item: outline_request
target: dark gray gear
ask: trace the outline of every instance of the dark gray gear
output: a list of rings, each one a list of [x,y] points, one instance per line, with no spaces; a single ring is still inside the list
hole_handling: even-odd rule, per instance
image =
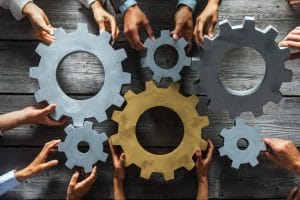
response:
[[[106,111],[111,105],[121,106],[125,99],[119,94],[123,84],[127,84],[130,83],[131,75],[127,73],[123,72],[121,62],[127,57],[124,49],[115,50],[109,43],[111,38],[110,34],[106,32],[101,33],[99,36],[89,33],[86,24],[77,24],[77,31],[67,34],[64,30],[60,28],[55,31],[55,40],[52,44],[48,46],[41,44],[37,47],[36,51],[41,57],[39,66],[30,68],[30,77],[38,80],[40,90],[35,93],[35,97],[38,102],[46,101],[50,104],[56,104],[56,110],[52,117],[58,121],[63,116],[72,117],[74,126],[82,126],[85,119],[93,117],[99,122],[105,121],[107,118]],[[73,99],[66,95],[59,85],[56,76],[57,67],[62,59],[71,53],[80,51],[86,52],[94,55],[102,62],[105,73],[105,79],[101,90],[94,96],[88,99],[82,100]]]
[[[255,21],[253,17],[245,17],[243,24],[236,26],[231,26],[227,19],[219,23],[220,33],[213,40],[206,37],[202,46],[204,51],[199,57],[199,59],[192,63],[192,69],[199,73],[200,82],[195,85],[195,91],[205,92],[210,99],[209,107],[216,109],[227,109],[231,118],[238,116],[243,112],[251,111],[255,117],[261,116],[263,113],[263,106],[269,102],[279,103],[282,97],[282,96],[279,90],[283,82],[290,82],[292,79],[292,72],[284,67],[284,62],[290,55],[289,48],[282,48],[277,46],[275,39],[278,33],[274,27],[270,26],[262,30],[255,27]],[[266,64],[266,71],[262,82],[257,86],[245,91],[236,91],[224,86],[218,76],[217,70],[226,53],[231,50],[240,47],[249,47],[258,51],[264,59]]]
[[[266,146],[261,140],[260,134],[262,129],[258,126],[251,127],[245,124],[243,120],[239,118],[235,118],[235,127],[229,130],[224,128],[220,134],[224,139],[224,146],[219,149],[220,156],[227,155],[232,161],[232,167],[238,169],[240,166],[240,164],[250,163],[252,167],[256,166],[258,163],[257,157],[261,151],[266,151]],[[248,147],[242,150],[238,148],[237,144],[240,139],[245,139],[248,143]]]
[[[72,169],[75,165],[84,168],[85,173],[91,172],[94,164],[99,161],[105,162],[107,158],[107,154],[103,152],[103,143],[108,139],[105,133],[98,134],[93,128],[93,123],[85,121],[83,127],[74,128],[76,127],[70,125],[65,128],[65,132],[67,135],[64,142],[59,143],[58,151],[65,153],[67,160],[65,164],[68,168]],[[83,153],[78,150],[78,144],[84,141],[89,144],[89,149],[87,153]]]
[[[182,70],[184,66],[190,66],[191,64],[191,58],[186,56],[185,47],[187,44],[187,42],[183,37],[178,40],[174,40],[170,35],[170,31],[168,30],[163,30],[161,31],[161,35],[160,37],[153,40],[147,38],[144,44],[147,48],[147,52],[145,57],[141,59],[141,64],[143,68],[148,67],[152,70],[153,74],[153,78],[151,78],[157,82],[159,82],[164,78],[170,77],[175,82],[181,79],[180,73]],[[155,60],[155,53],[157,49],[164,45],[169,45],[176,49],[176,50],[178,54],[178,60],[176,64],[171,68],[167,69],[162,68],[158,66]]]

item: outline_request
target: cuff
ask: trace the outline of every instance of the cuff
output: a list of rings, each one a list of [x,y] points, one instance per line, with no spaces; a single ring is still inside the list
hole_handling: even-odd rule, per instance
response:
[[[128,9],[134,5],[135,5],[138,3],[134,0],[126,0],[119,8],[119,9],[122,14],[126,14],[125,13]]]
[[[177,6],[181,5],[185,5],[189,7],[193,12],[196,6],[196,2],[197,4],[196,0],[179,0]]]
[[[90,8],[91,8],[91,4],[95,2],[96,1],[98,0],[79,0],[85,7]]]
[[[33,1],[31,0],[10,0],[10,5],[9,7],[13,16],[14,16],[16,20],[20,20],[21,19],[24,17],[23,12],[22,13],[23,7],[28,3]]]
[[[0,177],[0,196],[5,193],[9,191],[15,187],[21,184],[16,178],[15,175],[15,170],[11,170],[11,171],[1,176]]]

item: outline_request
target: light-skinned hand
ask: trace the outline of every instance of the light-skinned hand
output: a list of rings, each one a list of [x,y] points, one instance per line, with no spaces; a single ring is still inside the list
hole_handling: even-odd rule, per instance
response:
[[[125,179],[125,153],[121,153],[121,155],[118,155],[115,150],[112,144],[111,139],[109,139],[109,145],[112,157],[113,166],[114,170],[114,178],[119,180],[122,181]]]
[[[284,0],[291,6],[300,6],[300,0]]]
[[[300,198],[300,192],[299,188],[296,187],[292,190],[291,190],[287,198],[287,200],[299,200]]]
[[[291,54],[290,58],[288,59],[296,59],[300,58],[300,26],[298,27],[297,27],[288,34],[278,45],[281,47],[286,47],[298,50],[297,52]]]
[[[198,177],[198,179],[205,178],[207,178],[208,174],[212,159],[213,155],[214,146],[212,142],[209,140],[208,139],[208,144],[206,157],[204,159],[204,157],[200,148],[197,148],[196,151],[196,170]]]

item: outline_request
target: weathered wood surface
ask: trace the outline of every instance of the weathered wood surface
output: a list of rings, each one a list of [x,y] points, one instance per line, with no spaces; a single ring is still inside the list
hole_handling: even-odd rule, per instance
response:
[[[28,77],[29,67],[38,65],[39,57],[34,51],[38,44],[31,35],[30,23],[25,19],[19,22],[15,21],[9,11],[0,8],[0,113],[4,113],[22,108],[35,103],[32,94],[39,89],[36,81]],[[260,158],[261,164],[254,168],[244,166],[238,171],[230,168],[230,162],[226,157],[221,158],[215,153],[209,178],[210,187],[209,192],[211,198],[269,198],[276,199],[285,198],[289,190],[300,183],[300,179],[297,175],[281,170],[270,162]],[[299,67],[300,61],[288,61],[285,66],[293,71],[293,82],[283,84],[281,91],[284,97],[278,105],[270,103],[264,107],[265,114],[256,119],[249,113],[243,114],[243,118],[251,125],[256,124],[260,125],[263,130],[262,137],[278,137],[293,140],[300,148],[299,120],[300,106],[300,72]],[[44,143],[52,139],[64,138],[63,127],[53,128],[30,125],[17,128],[6,133],[0,140],[0,174],[13,168],[20,169],[30,162],[39,151]],[[262,28],[270,24],[277,28],[279,32],[278,41],[299,23],[299,16],[282,0],[251,1],[231,0],[225,0],[220,7],[220,19],[228,18],[233,25],[241,23],[245,16],[255,16],[257,25]],[[155,180],[145,181],[137,177],[138,168],[128,168],[125,186],[127,197],[139,199],[144,198],[194,198],[197,184],[194,172],[187,172],[181,169],[177,174],[175,181],[164,183],[159,175],[154,176]],[[83,54],[69,56],[58,69],[58,78],[65,92],[77,98],[84,98],[96,93],[103,80],[103,70],[94,57]],[[64,158],[63,154],[57,154],[61,163],[59,167],[30,180],[5,195],[2,199],[36,199],[40,198],[59,199],[64,198],[71,171],[63,167]],[[180,135],[170,135],[180,132],[180,123],[172,115],[155,113],[146,115],[140,126],[139,138],[146,148],[158,152],[174,148],[180,139]],[[258,55],[246,50],[240,50],[231,53],[224,62],[223,68],[221,75],[225,83],[237,89],[246,89],[259,81],[263,74],[263,63]],[[98,28],[94,22],[91,11],[86,9],[77,0],[41,0],[35,2],[42,7],[55,27],[63,27],[67,32],[76,30],[76,24],[80,22],[87,23],[90,31],[98,34]],[[154,0],[140,2],[142,8],[148,16],[157,37],[161,29],[173,29],[173,15],[175,11],[176,0],[167,1]],[[129,89],[138,92],[144,90],[144,81],[152,79],[150,70],[140,68],[140,54],[130,48],[122,34],[119,41],[115,44],[115,48],[125,48],[129,57],[124,62],[124,70],[132,74],[132,84],[123,87],[122,95]],[[222,146],[222,139],[217,135],[223,127],[232,128],[233,122],[225,111],[211,111],[206,108],[207,97],[202,96],[198,108],[200,114],[209,116],[210,126],[203,130],[203,137],[212,139],[217,147]],[[111,173],[111,165],[110,160],[106,163],[101,165],[97,181],[87,199],[101,199],[112,198]],[[181,81],[183,94],[187,94],[192,91],[192,84],[197,76],[189,69],[185,69],[183,73],[184,81]],[[117,131],[117,125],[110,120],[101,124],[96,123],[96,130],[103,131],[110,135]],[[168,62],[175,57],[167,58],[162,54],[158,59],[162,62]],[[236,68],[243,64],[250,67]],[[145,39],[145,34],[141,37]]]

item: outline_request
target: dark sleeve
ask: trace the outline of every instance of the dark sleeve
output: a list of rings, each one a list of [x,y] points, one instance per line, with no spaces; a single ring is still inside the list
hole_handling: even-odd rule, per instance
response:
[[[110,0],[114,9],[116,13],[120,13],[119,8],[123,3],[125,0]]]

